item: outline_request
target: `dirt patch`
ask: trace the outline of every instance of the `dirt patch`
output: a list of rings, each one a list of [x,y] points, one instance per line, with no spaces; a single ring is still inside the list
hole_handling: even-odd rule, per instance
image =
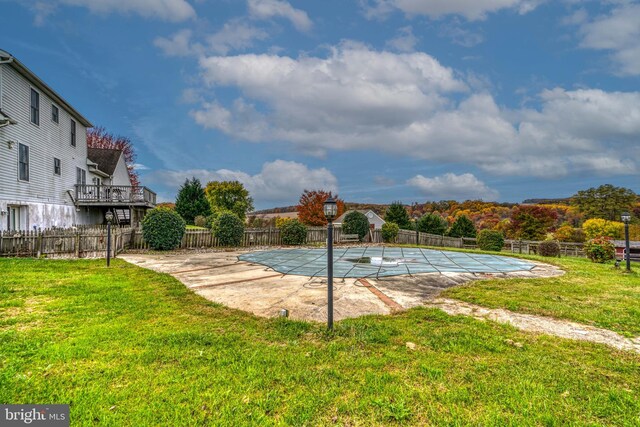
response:
[[[451,315],[463,315],[482,320],[488,320],[508,324],[525,331],[552,335],[564,338],[587,341],[604,344],[622,350],[640,353],[640,337],[633,339],[626,338],[612,331],[568,321],[540,316],[518,313],[503,309],[490,309],[480,306],[452,299],[437,298],[426,304],[440,309]]]

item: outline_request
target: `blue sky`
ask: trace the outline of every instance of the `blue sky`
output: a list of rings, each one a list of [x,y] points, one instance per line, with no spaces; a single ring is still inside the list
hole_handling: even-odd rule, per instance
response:
[[[591,186],[610,183],[640,191],[640,3],[636,1],[540,0],[71,0],[23,1],[1,0],[0,47],[16,56],[94,123],[132,139],[137,151],[142,183],[154,189],[163,200],[171,200],[186,177],[196,176],[202,180],[239,179],[250,191],[258,208],[295,204],[303,188],[336,190],[344,200],[378,203],[477,198],[515,202],[532,197],[564,197]]]

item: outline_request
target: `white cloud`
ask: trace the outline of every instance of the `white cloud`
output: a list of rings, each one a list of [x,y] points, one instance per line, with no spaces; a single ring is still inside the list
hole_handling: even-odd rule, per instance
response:
[[[115,13],[130,14],[137,14],[149,18],[154,18],[174,22],[180,22],[196,17],[195,9],[185,0],[54,0],[51,2],[66,5],[84,7],[88,8],[91,12],[99,14]]]
[[[152,184],[162,184],[176,191],[184,182],[186,178],[197,177],[205,186],[208,181],[236,180],[242,183],[256,202],[275,201],[296,201],[305,189],[322,189],[336,193],[338,189],[338,182],[336,177],[326,168],[311,169],[307,166],[298,162],[278,160],[264,164],[260,173],[251,175],[243,171],[223,169],[216,170],[196,169],[178,171],[172,170],[161,170],[145,175],[145,182]]]
[[[249,13],[252,17],[260,19],[269,19],[275,17],[282,17],[289,20],[298,31],[309,31],[313,26],[313,24],[306,12],[291,6],[287,1],[281,0],[248,0]]]
[[[184,29],[177,32],[168,38],[162,37],[157,37],[154,41],[154,45],[162,50],[165,55],[170,56],[189,56],[193,55],[197,56],[212,53],[225,55],[232,51],[244,50],[253,46],[255,40],[263,40],[268,38],[268,33],[265,31],[239,19],[232,19],[224,24],[222,28],[215,33],[204,36],[201,42],[197,42],[193,40],[193,32],[188,29]]]
[[[613,9],[608,15],[601,15],[589,22],[583,22],[579,29],[582,37],[581,47],[591,49],[612,51],[611,57],[616,65],[616,72],[622,75],[640,76],[640,3],[625,3]],[[583,15],[582,20],[586,19]]]
[[[436,19],[446,15],[460,15],[471,21],[485,19],[487,14],[496,12],[505,9],[511,9],[516,11],[521,14],[526,14],[534,9],[545,0],[427,0],[360,0],[360,4],[364,11],[366,17],[371,18],[378,18],[383,17],[396,9],[401,11],[409,15],[426,15],[433,19]]]
[[[370,150],[414,157],[432,161],[473,165],[494,174],[556,177],[575,172],[590,172],[609,175],[637,173],[640,150],[640,92],[608,92],[592,89],[568,91],[561,88],[543,91],[538,98],[540,106],[536,109],[511,110],[499,106],[485,88],[473,90],[456,73],[425,53],[400,54],[374,51],[360,44],[344,43],[332,49],[327,58],[304,56],[298,58],[270,55],[215,56],[202,58],[200,62],[205,87],[200,92],[206,100],[192,114],[197,123],[206,128],[216,129],[241,140],[257,142],[282,141],[291,143],[298,151],[319,156],[329,151]],[[241,96],[229,104],[214,100],[216,87],[231,87],[239,90]],[[606,160],[607,168],[595,161],[599,157]]]
[[[452,199],[456,200],[481,199],[488,201],[492,201],[497,200],[499,196],[498,192],[490,188],[472,174],[468,173],[458,175],[451,173],[447,173],[443,175],[430,178],[418,175],[408,180],[407,184],[416,188],[426,197],[435,200]]]
[[[192,31],[188,29],[184,29],[177,32],[168,38],[158,37],[154,40],[154,45],[159,48],[168,56],[188,56],[197,53],[197,48],[191,44]]]
[[[387,42],[386,45],[400,52],[411,52],[415,50],[415,46],[418,42],[418,38],[413,34],[412,26],[408,26],[399,29],[397,36]]]

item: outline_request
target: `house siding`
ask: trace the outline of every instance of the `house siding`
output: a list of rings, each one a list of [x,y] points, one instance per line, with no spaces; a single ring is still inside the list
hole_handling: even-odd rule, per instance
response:
[[[118,185],[127,186],[131,185],[127,167],[125,162],[124,155],[121,154],[120,159],[119,157],[118,163],[109,183],[109,184],[114,185]]]
[[[29,211],[27,224],[22,224],[23,228],[59,226],[63,227],[91,222],[93,216],[88,213],[77,212],[72,200],[67,191],[73,190],[76,182],[76,166],[88,171],[87,163],[86,128],[62,106],[54,103],[52,99],[32,84],[8,64],[0,64],[1,106],[4,112],[17,121],[18,125],[11,125],[0,128],[0,210],[5,211],[9,205],[17,205],[28,206]],[[25,182],[18,179],[18,142],[29,146],[29,181]],[[32,87],[40,94],[40,116],[39,125],[32,124],[30,120],[30,96]],[[71,146],[71,119],[76,122],[76,147]],[[52,104],[59,108],[59,123],[52,122],[51,109]],[[61,159],[61,175],[54,175],[54,158]],[[6,229],[7,224],[5,218],[0,218],[0,229]],[[14,141],[10,149],[8,141]]]

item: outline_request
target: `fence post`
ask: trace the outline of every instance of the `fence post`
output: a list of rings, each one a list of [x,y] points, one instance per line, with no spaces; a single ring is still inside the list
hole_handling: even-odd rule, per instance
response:
[[[75,234],[75,256],[76,258],[80,258],[80,231],[76,231]]]

